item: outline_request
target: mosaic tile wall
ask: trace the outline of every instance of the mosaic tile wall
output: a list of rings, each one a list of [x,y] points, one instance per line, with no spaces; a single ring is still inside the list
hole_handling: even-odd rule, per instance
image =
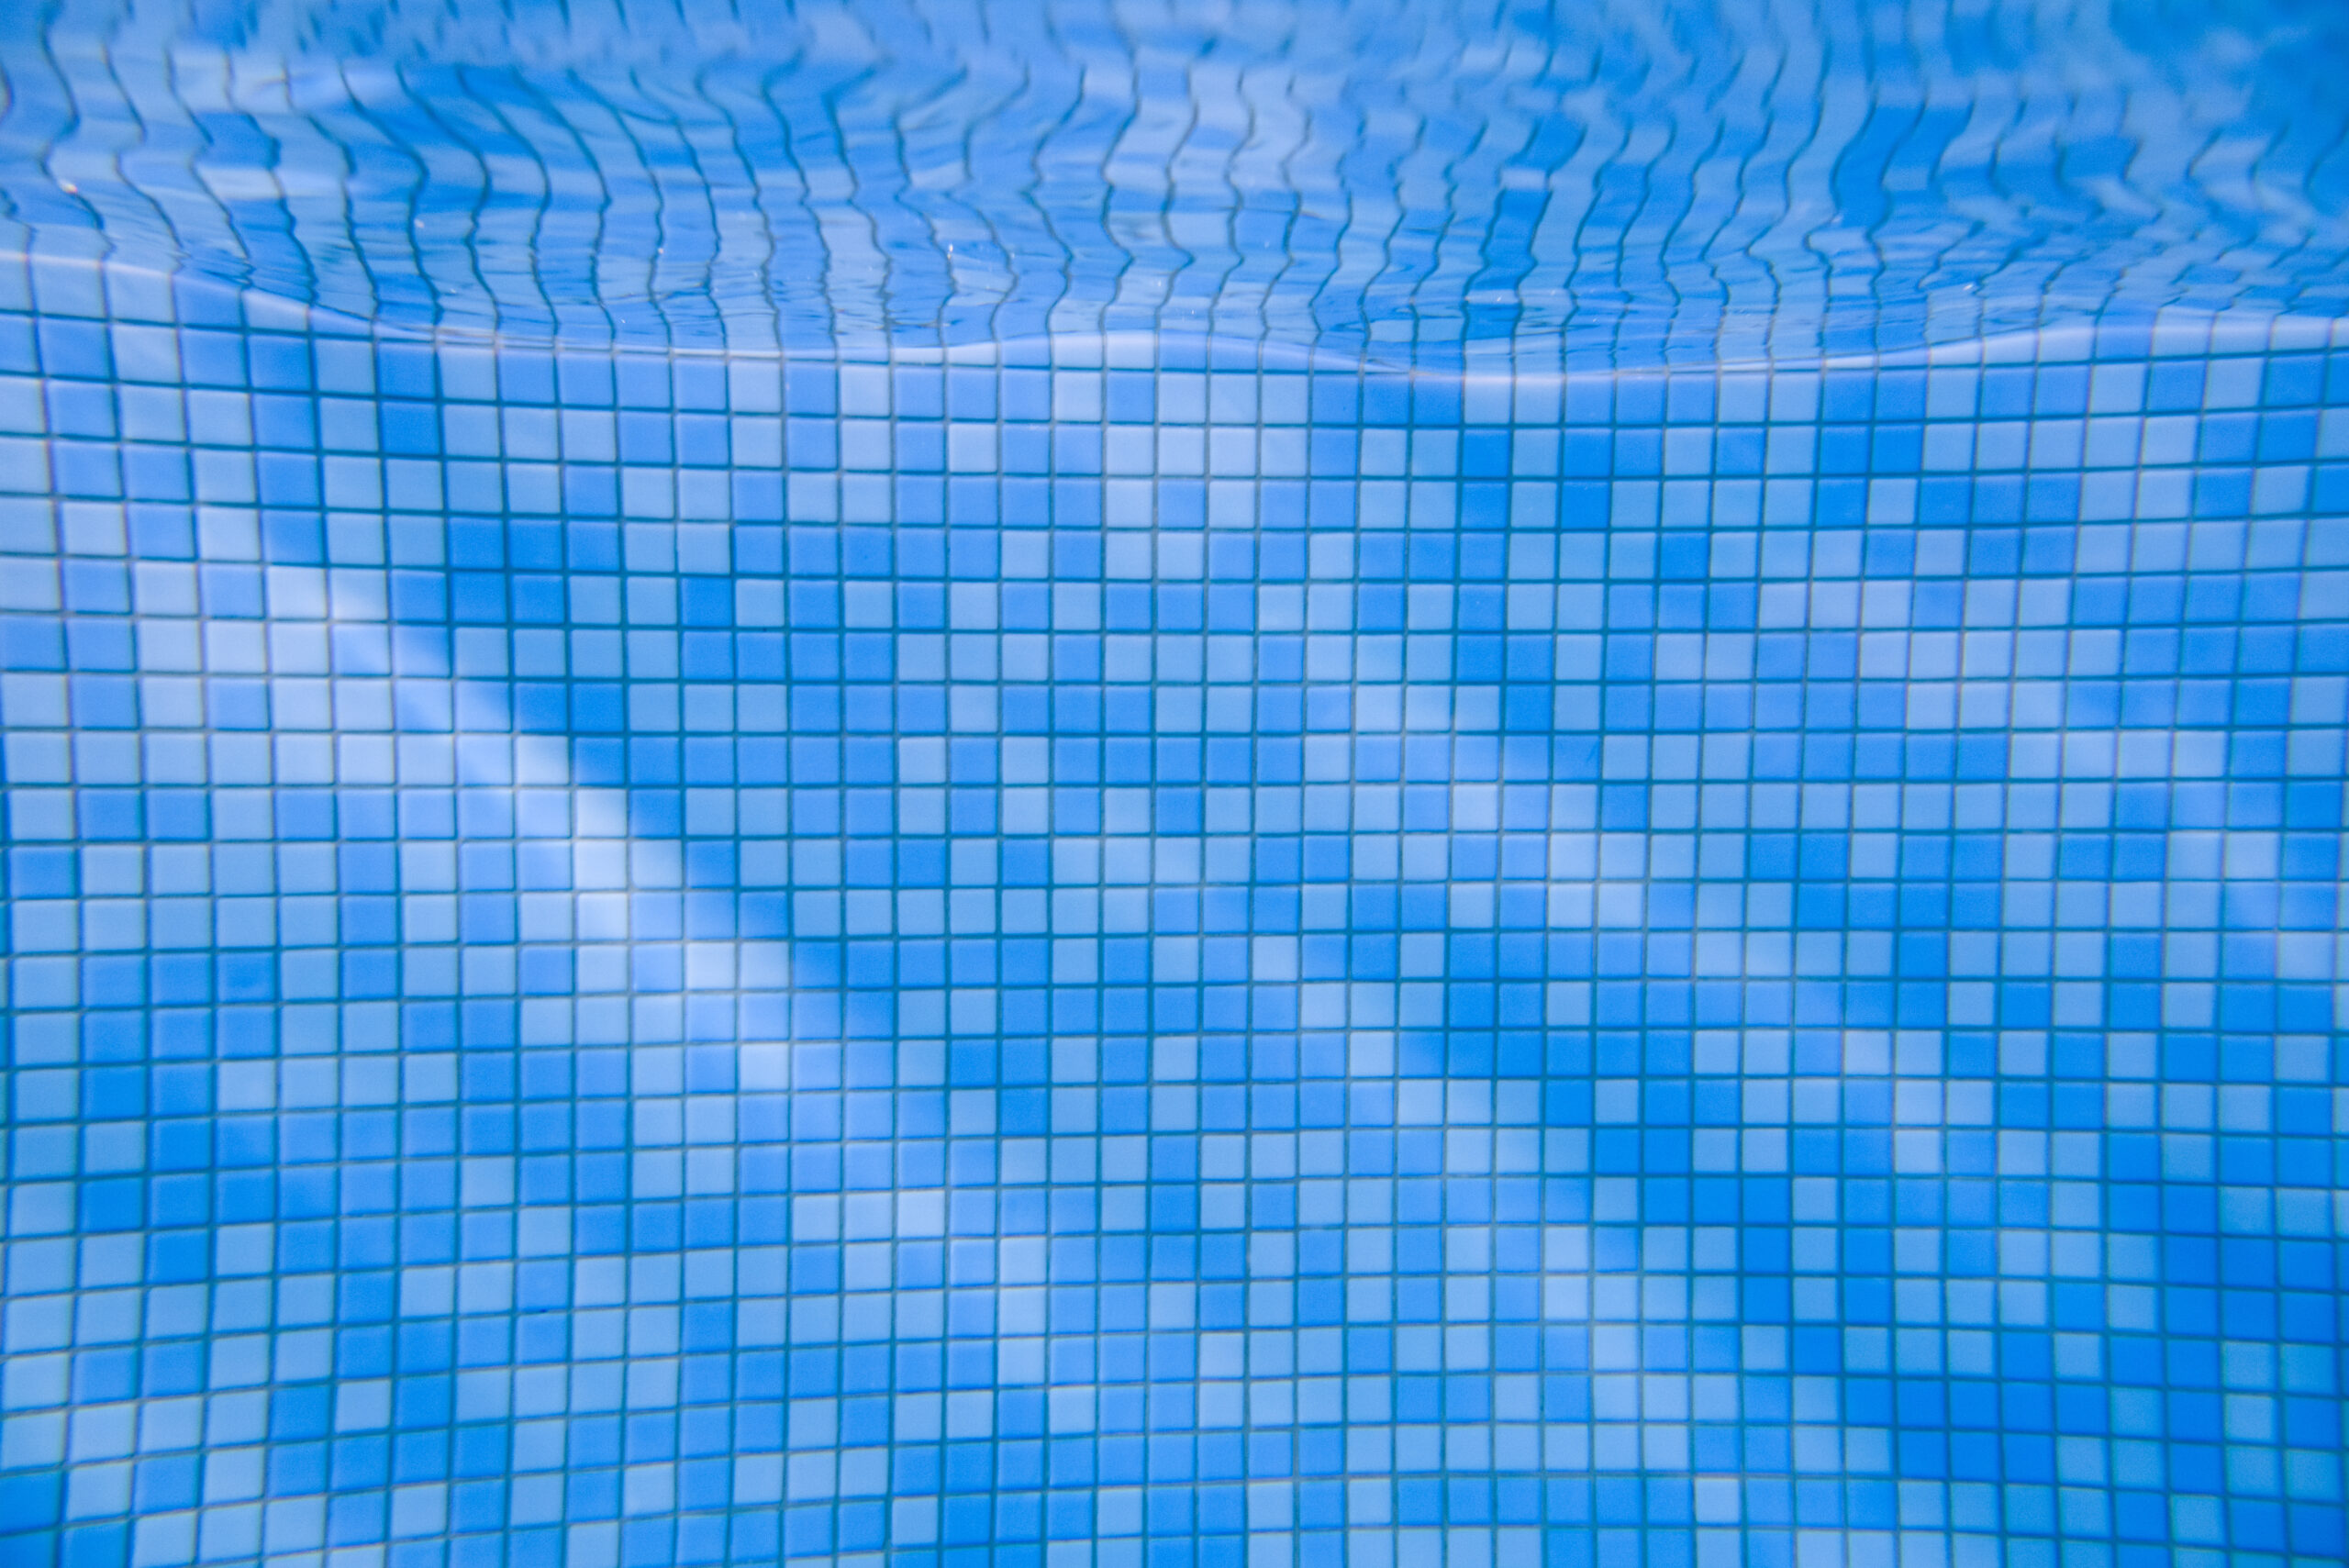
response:
[[[844,1568],[1536,1565],[2317,1563],[2343,1554],[2338,893],[2349,672],[2349,352],[2300,318],[2170,316],[1806,368],[1616,374],[1520,351],[1412,376],[1221,340],[1110,337],[880,362],[435,345],[122,267],[0,265],[0,719],[6,719],[8,1162],[0,1556],[14,1563],[445,1568],[836,1560]]]

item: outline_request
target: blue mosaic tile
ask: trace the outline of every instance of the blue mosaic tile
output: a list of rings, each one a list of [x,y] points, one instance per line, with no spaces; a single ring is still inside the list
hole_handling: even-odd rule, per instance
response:
[[[79,2],[0,29],[0,764],[6,783],[6,1206],[0,1379],[0,1561],[48,1568],[606,1568],[786,1562],[833,1568],[2284,1568],[2341,1561],[2349,1088],[2339,901],[2349,698],[2349,267],[2343,19],[2320,5],[1464,6],[241,7],[124,12]]]

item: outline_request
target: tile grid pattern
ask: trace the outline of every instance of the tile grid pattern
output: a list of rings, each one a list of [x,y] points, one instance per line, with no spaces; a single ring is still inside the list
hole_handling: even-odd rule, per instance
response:
[[[1228,1547],[1264,1565],[1336,1549],[1352,1563],[2318,1562],[2342,1551],[2335,908],[2349,653],[2349,378],[2321,325],[2178,318],[1992,341],[1905,363],[1644,377],[1503,361],[1464,376],[1264,370],[1248,345],[1097,345],[941,365],[515,351],[367,339],[277,305],[64,265],[0,271],[0,717],[6,728],[10,1174],[0,1487],[29,1562],[433,1564],[841,1560],[1154,1568]]]

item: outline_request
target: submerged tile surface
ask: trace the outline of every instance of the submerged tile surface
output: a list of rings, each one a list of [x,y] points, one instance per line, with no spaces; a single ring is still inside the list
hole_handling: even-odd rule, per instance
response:
[[[0,1562],[61,1567],[460,1568],[836,1561],[839,1568],[2129,1568],[2335,1562],[2343,1555],[2342,847],[2349,651],[2349,253],[2342,22],[2328,6],[1716,6],[1709,9],[1241,6],[551,11],[340,6],[61,11],[0,24],[0,763],[6,777],[6,1229],[0,1353]]]

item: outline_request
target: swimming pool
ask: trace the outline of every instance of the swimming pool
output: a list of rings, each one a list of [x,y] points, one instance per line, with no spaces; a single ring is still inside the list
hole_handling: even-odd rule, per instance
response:
[[[2338,1562],[2343,1542],[2340,858],[2349,689],[2348,36],[2329,6],[1718,4],[1705,7],[1390,6],[69,6],[0,26],[0,712],[7,796],[8,1207],[0,1384],[0,1560],[34,1564],[415,1568],[838,1561],[839,1568],[1979,1568]]]

